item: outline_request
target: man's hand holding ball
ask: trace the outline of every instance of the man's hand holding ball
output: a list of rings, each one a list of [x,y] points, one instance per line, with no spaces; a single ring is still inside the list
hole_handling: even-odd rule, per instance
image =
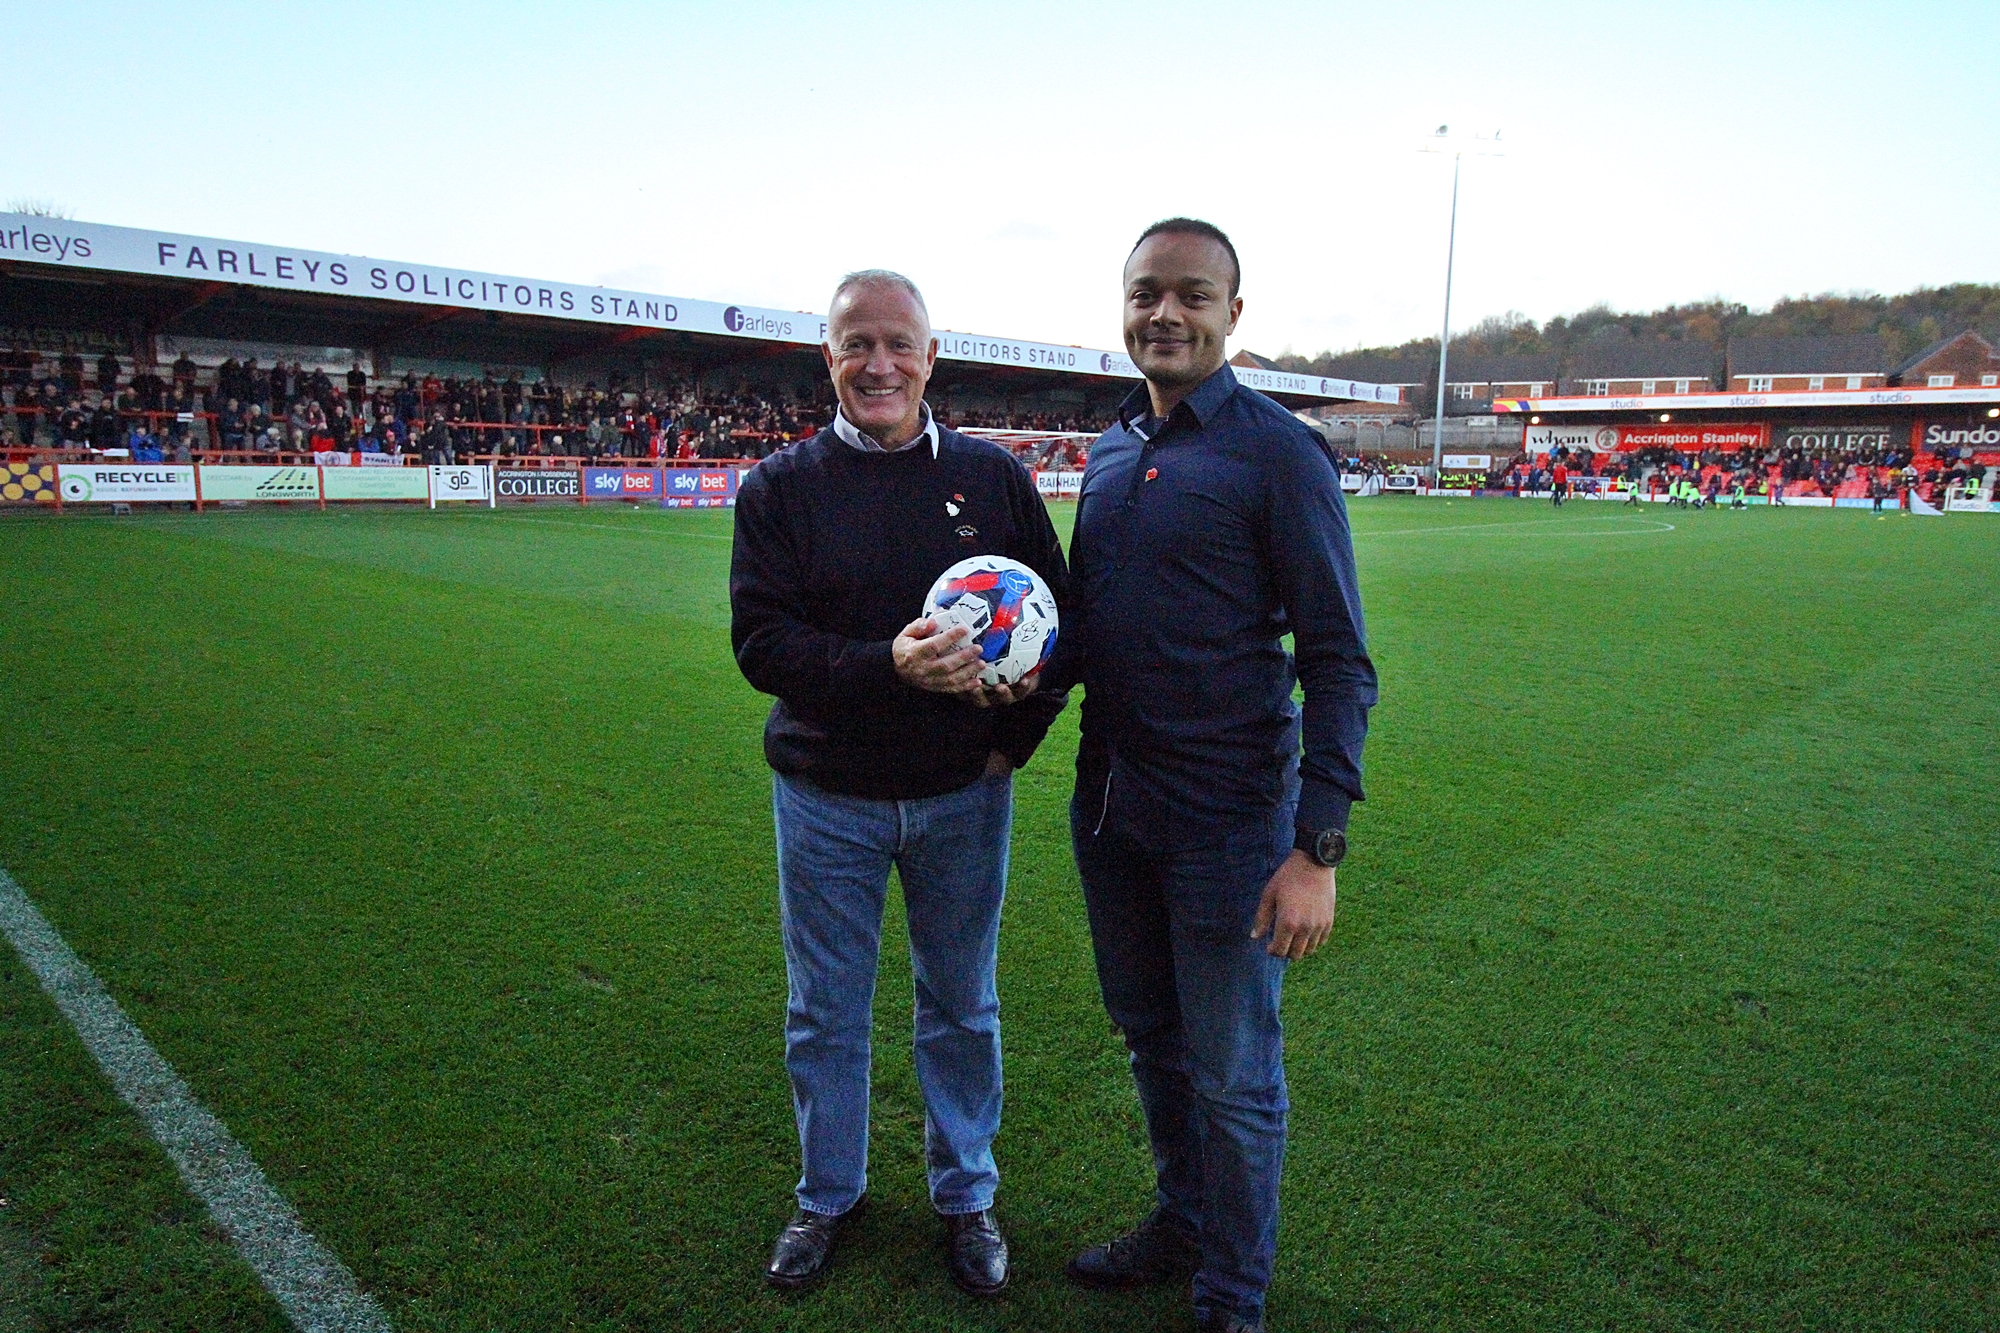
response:
[[[970,632],[964,625],[952,625],[941,629],[934,619],[925,616],[907,624],[892,642],[892,655],[898,677],[915,688],[974,699],[985,690],[980,680],[983,661],[979,644],[971,638]]]

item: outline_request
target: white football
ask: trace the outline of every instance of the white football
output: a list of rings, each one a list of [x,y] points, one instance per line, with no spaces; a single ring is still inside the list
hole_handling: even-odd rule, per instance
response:
[[[944,629],[963,624],[980,646],[985,663],[980,678],[985,685],[1014,684],[1042,668],[1057,640],[1058,614],[1055,601],[1045,581],[1024,563],[1001,556],[982,554],[954,564],[937,579],[926,598],[923,614]]]

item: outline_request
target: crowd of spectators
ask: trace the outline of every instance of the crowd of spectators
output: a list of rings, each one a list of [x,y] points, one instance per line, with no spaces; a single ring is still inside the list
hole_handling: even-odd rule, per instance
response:
[[[1614,483],[1622,489],[1666,494],[1686,480],[1706,499],[1735,495],[1788,498],[1849,497],[1892,500],[1900,504],[1906,492],[1925,499],[1984,480],[1987,469],[1969,445],[1918,456],[1898,447],[1810,448],[1795,444],[1765,450],[1681,452],[1658,448],[1607,454],[1562,450],[1549,454],[1520,454],[1493,470],[1483,484],[1494,490],[1546,492],[1555,466],[1560,462],[1574,479],[1599,478],[1595,485]]]
[[[832,417],[831,399],[797,403],[742,387],[728,394],[700,390],[692,378],[637,387],[617,379],[579,388],[540,378],[525,383],[518,375],[459,377],[415,373],[379,380],[356,363],[343,373],[281,361],[265,366],[253,356],[230,357],[211,370],[182,354],[163,377],[155,367],[126,366],[109,351],[89,365],[78,351],[46,359],[16,344],[0,361],[0,445],[160,453],[171,459],[214,450],[262,455],[338,452],[419,453],[434,461],[479,456],[714,459],[758,458],[822,428]],[[951,424],[1046,432],[1093,431],[1103,425],[1050,414],[950,412]],[[1062,462],[1081,451],[1065,447]]]
[[[1094,437],[1110,427],[1111,420],[1075,413],[1009,413],[978,409],[954,408],[951,413],[951,425],[960,428],[968,427],[1058,433],[1088,434]]]

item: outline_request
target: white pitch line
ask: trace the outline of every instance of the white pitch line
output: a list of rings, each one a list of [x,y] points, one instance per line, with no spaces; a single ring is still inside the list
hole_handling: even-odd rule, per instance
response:
[[[532,523],[576,529],[585,528],[615,532],[621,535],[642,537],[663,536],[725,541],[734,541],[732,536],[722,534],[682,532],[667,530],[643,530],[620,528],[600,523],[576,522],[561,519],[539,518],[521,515],[496,515],[497,521]]]
[[[6,871],[0,868],[0,926],[122,1096],[135,1109],[219,1227],[227,1234],[300,1333],[393,1333],[387,1317],[339,1259],[308,1232],[296,1211],[269,1183],[249,1153],[199,1101]]]
[[[1598,532],[1573,531],[1541,532],[1532,530],[1561,523],[1625,521],[1623,515],[1581,516],[1574,518],[1452,525],[1410,529],[1395,529],[1354,533],[1355,539],[1487,529],[1510,529],[1528,536],[1547,537],[1599,537],[1648,534],[1676,530],[1675,525],[1657,519],[1634,517],[1632,521],[1651,523],[1658,526]]]

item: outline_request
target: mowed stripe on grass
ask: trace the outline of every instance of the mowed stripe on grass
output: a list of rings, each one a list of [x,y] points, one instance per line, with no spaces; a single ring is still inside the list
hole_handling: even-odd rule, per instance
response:
[[[920,1187],[921,1104],[907,1063],[908,964],[888,949],[879,1004],[874,1215],[824,1294],[783,1304],[754,1282],[797,1166],[777,1032],[782,1006],[758,700],[727,658],[724,542],[622,540],[667,531],[727,535],[727,516],[552,509],[547,514],[293,513],[7,524],[0,556],[16,608],[0,639],[10,680],[0,857],[400,1327],[1086,1328],[1181,1320],[1179,1292],[1125,1301],[1068,1292],[1057,1275],[1069,1248],[1127,1223],[1145,1206],[1146,1162],[1121,1056],[1098,1008],[1062,821],[1073,712],[1024,776],[1002,962],[1010,1084],[1002,1204],[1023,1270],[1009,1303],[971,1308],[945,1282]],[[1971,1324],[1992,1299],[1995,1075],[1991,831],[1971,803],[1994,775],[1991,688],[1961,697],[1944,666],[1995,655],[1991,624],[1954,599],[1948,625],[1908,592],[1911,571],[1989,563],[1999,528],[1830,514],[1676,514],[1674,529],[1522,504],[1382,501],[1353,506],[1383,695],[1334,951],[1294,973],[1287,998],[1296,1127],[1274,1327],[1471,1328],[1659,1323]],[[87,1246],[69,1269],[176,1328],[175,1300]],[[71,1216],[89,1205],[0,1156],[10,1190]],[[1632,528],[1632,541],[1539,539]],[[1943,858],[1933,826],[1970,828]]]
[[[200,1102],[127,1017],[90,968],[79,959],[4,869],[0,869],[0,929],[71,1025],[121,1097],[135,1110],[214,1221],[226,1234],[300,1333],[387,1333],[389,1326],[375,1303],[357,1289],[346,1267],[306,1231],[295,1212],[269,1185],[249,1154]]]

